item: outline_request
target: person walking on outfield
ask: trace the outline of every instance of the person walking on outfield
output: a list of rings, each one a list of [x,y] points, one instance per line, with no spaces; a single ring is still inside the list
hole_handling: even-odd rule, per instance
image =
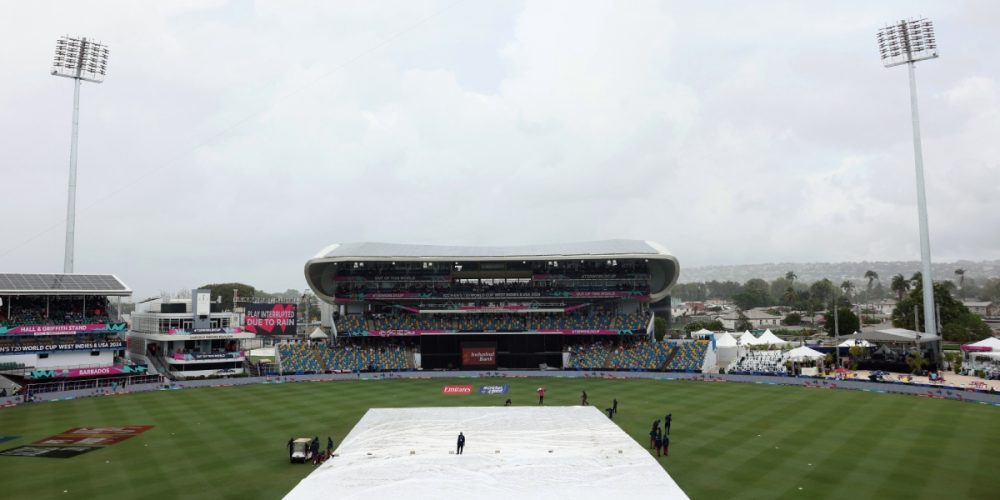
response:
[[[669,454],[669,440],[670,442],[669,436],[665,435],[662,438],[663,457],[664,456],[668,456]]]
[[[465,442],[465,438],[464,434],[460,431],[457,442],[457,449],[456,454],[463,454],[464,446]]]
[[[660,435],[661,434],[657,434],[654,439],[654,446],[656,451],[657,457],[661,457],[662,439]]]
[[[650,432],[650,448],[652,449],[654,446],[656,437],[660,434],[659,425],[660,420],[656,420],[653,424],[652,428]]]
[[[665,415],[664,423],[665,433],[669,435],[672,419],[672,413]]]
[[[289,458],[291,460],[293,452],[293,445],[294,439],[290,438],[287,443]]]
[[[332,438],[328,436],[327,446],[326,453],[327,458],[331,457],[332,456],[333,444]]]
[[[582,391],[581,400],[581,406],[585,406],[589,405],[588,400],[587,393],[584,391]]]
[[[537,389],[537,393],[539,397],[539,401],[538,403],[539,405],[543,405],[545,390],[542,386]]]
[[[616,398],[613,400],[612,410],[615,415],[617,412],[617,410],[618,402]]]

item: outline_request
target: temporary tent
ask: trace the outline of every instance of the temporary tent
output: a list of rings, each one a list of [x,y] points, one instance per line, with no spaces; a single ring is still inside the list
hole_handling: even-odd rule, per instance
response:
[[[316,327],[309,336],[310,339],[326,339],[328,338],[327,334],[323,332],[321,328],[317,327]]]
[[[798,362],[801,361],[810,361],[822,358],[824,354],[808,347],[803,346],[791,350],[786,354],[789,360]]]
[[[724,333],[720,335],[716,335],[716,345],[718,348],[729,347],[736,347],[738,343],[736,339],[732,335],[728,333]]]
[[[759,343],[756,337],[748,331],[744,331],[737,339],[738,345],[755,345],[759,344]]]
[[[768,329],[758,339],[760,343],[770,345],[783,345],[788,343],[775,335]]]
[[[1000,351],[1000,340],[995,337],[990,337],[974,343],[963,345],[961,349],[971,351]]]
[[[699,330],[691,333],[691,337],[694,338],[704,338],[708,336],[713,334],[714,332],[711,331],[704,328],[703,328]]]
[[[838,347],[853,347],[855,346],[867,348],[872,346],[872,344],[866,340],[860,339],[850,339],[845,341],[838,345]]]

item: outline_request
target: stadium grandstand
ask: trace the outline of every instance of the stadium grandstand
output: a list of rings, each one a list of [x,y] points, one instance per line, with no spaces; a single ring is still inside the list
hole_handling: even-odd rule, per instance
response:
[[[321,345],[289,344],[278,346],[278,357],[285,371],[303,372],[344,369],[521,369],[532,368],[668,370],[701,371],[709,342],[687,343],[652,342],[655,315],[669,316],[669,294],[679,275],[679,261],[657,243],[637,240],[609,240],[573,244],[508,247],[454,247],[374,243],[335,244],[323,250],[305,264],[306,281],[319,298],[334,307],[333,333],[336,341]]]
[[[133,363],[125,360],[125,334],[127,327],[120,314],[121,297],[131,297],[131,290],[114,275],[62,274],[0,274],[0,393],[25,395],[37,393],[89,388],[114,387],[131,382],[146,382],[149,376],[145,365]]]

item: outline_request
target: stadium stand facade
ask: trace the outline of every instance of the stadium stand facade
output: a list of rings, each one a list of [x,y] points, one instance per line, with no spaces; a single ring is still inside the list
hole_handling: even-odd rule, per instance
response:
[[[451,247],[371,243],[332,244],[305,264],[306,281],[319,298],[335,307],[333,330],[337,338],[365,337],[376,342],[389,336],[412,339],[413,353],[404,365],[430,369],[464,368],[469,369],[561,367],[605,368],[614,346],[628,346],[610,364],[664,366],[667,351],[661,347],[634,348],[633,341],[649,338],[655,314],[669,314],[669,293],[679,274],[679,262],[657,243],[634,240],[612,240],[564,245],[512,247]],[[322,366],[346,356],[339,347],[335,356],[322,353],[311,356]],[[569,355],[572,346],[592,344],[586,357]],[[299,358],[287,347],[288,357],[299,367]],[[363,360],[353,360],[345,365],[367,366]],[[389,348],[389,343],[368,348]],[[400,366],[395,361],[381,366]],[[400,348],[405,358],[408,348]]]
[[[120,314],[120,299],[131,296],[131,290],[114,275],[62,274],[0,274],[0,390],[36,393],[115,385],[146,373],[146,365],[129,363],[125,358],[125,334],[127,327]]]
[[[136,312],[132,314],[132,326],[129,332],[129,357],[149,364],[160,373],[175,379],[242,375],[245,371],[246,353],[242,347],[245,342],[255,338],[254,334],[244,331],[239,325],[239,315],[222,310],[221,304],[212,301],[208,289],[192,290],[192,299],[150,299],[139,304]]]

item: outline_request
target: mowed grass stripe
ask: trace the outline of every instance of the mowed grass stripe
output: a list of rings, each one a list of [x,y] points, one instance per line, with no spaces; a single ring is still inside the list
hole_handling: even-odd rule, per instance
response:
[[[76,426],[148,424],[157,428],[131,440],[69,460],[1,457],[5,498],[67,498],[64,488],[77,497],[138,496],[145,498],[279,498],[314,468],[287,464],[287,438],[318,435],[324,443],[329,434],[337,445],[370,407],[497,406],[508,396],[445,396],[440,393],[444,384],[510,383],[512,399],[517,406],[537,404],[536,387],[547,387],[546,405],[579,405],[580,390],[587,390],[590,402],[603,411],[616,396],[621,404],[615,422],[646,448],[650,423],[671,411],[674,415],[670,456],[659,461],[692,498],[876,498],[907,498],[936,497],[993,498],[1000,459],[995,451],[1000,443],[997,408],[956,402],[859,392],[791,388],[767,385],[641,380],[504,378],[500,379],[401,380],[282,384],[185,390],[50,403],[0,410],[0,433],[25,436],[7,447],[25,444]],[[935,468],[935,456],[960,461]]]

